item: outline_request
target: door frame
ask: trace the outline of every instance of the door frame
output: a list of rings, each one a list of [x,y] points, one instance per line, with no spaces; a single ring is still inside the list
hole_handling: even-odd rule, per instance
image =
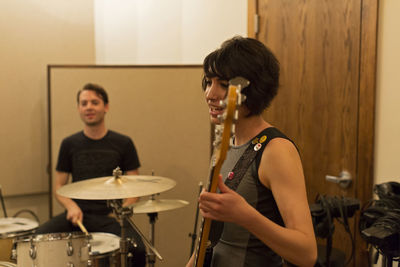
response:
[[[359,71],[359,75],[358,79],[359,87],[357,130],[357,151],[356,170],[357,176],[355,180],[355,184],[356,198],[360,200],[362,204],[367,203],[372,197],[374,178],[374,148],[375,126],[376,81],[377,49],[378,14],[379,10],[379,0],[361,0],[361,17]],[[369,252],[366,244],[361,237],[358,227],[360,212],[358,212],[354,221],[356,251],[355,251],[354,266],[368,266],[369,262]],[[257,13],[258,7],[258,0],[248,0],[248,25],[247,29],[248,37],[258,39],[257,33],[258,29],[257,23],[258,21]]]

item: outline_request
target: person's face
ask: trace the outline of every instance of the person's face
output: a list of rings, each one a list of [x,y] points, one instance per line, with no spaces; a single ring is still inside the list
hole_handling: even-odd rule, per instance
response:
[[[228,81],[224,80],[221,80],[221,79],[217,77],[212,77],[214,78],[206,78],[205,98],[209,107],[209,109],[210,119],[212,123],[219,124],[220,122],[218,118],[218,115],[222,115],[224,111],[224,109],[220,107],[219,102],[222,100],[224,100],[227,94],[228,89],[229,85]]]
[[[89,90],[83,90],[80,94],[79,98],[78,109],[81,118],[84,123],[89,126],[94,126],[99,124],[103,122],[105,114],[108,110],[108,104],[105,105],[103,99],[97,95],[95,91]]]

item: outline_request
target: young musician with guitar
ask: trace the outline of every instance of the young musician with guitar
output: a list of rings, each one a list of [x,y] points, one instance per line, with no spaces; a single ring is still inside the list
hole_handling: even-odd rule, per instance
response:
[[[208,105],[211,122],[217,125],[221,123],[220,118],[227,108],[219,102],[225,99],[230,91],[230,80],[238,76],[245,78],[250,83],[240,92],[246,97],[243,103],[238,109],[238,117],[235,124],[236,129],[233,138],[233,143],[216,177],[219,193],[215,193],[211,190],[202,192],[199,198],[199,207],[205,221],[212,220],[209,239],[213,245],[211,267],[282,266],[284,261],[300,266],[313,266],[317,257],[317,248],[306,193],[305,184],[301,161],[295,145],[281,132],[263,119],[262,113],[268,106],[277,93],[279,82],[279,63],[271,51],[260,42],[252,38],[235,37],[224,42],[220,48],[211,53],[205,58],[203,66],[204,70],[203,87]],[[201,267],[205,266],[200,258],[201,244],[188,263],[187,267]]]

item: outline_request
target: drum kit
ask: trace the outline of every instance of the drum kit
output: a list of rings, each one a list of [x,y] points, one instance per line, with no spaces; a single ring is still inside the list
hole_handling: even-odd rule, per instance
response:
[[[23,218],[0,218],[0,266],[15,266],[22,267],[33,266],[37,267],[60,266],[76,267],[81,266],[103,267],[107,266],[114,267],[127,267],[128,259],[131,255],[128,251],[131,240],[126,234],[128,223],[140,236],[148,249],[147,258],[148,266],[154,266],[156,258],[163,259],[159,252],[154,248],[155,221],[159,212],[180,208],[188,205],[188,201],[170,199],[156,200],[155,195],[173,188],[177,183],[171,179],[158,176],[147,176],[139,175],[123,176],[119,167],[113,171],[113,176],[96,178],[86,180],[68,184],[60,188],[57,193],[62,196],[74,199],[95,200],[107,200],[108,205],[112,208],[113,212],[121,227],[121,237],[108,233],[88,233],[82,224],[80,224],[82,232],[41,234],[36,236],[34,232],[39,223]],[[151,228],[149,240],[145,237],[131,219],[133,214],[148,214],[150,221]],[[122,198],[151,196],[150,200],[138,202],[128,206],[122,206]]]

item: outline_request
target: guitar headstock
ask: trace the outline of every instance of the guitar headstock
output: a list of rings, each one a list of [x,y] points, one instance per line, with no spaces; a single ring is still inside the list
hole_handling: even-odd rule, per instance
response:
[[[229,147],[229,142],[231,137],[235,131],[235,122],[238,118],[238,107],[242,104],[245,99],[245,95],[241,94],[241,90],[249,85],[250,82],[244,78],[239,76],[234,78],[229,81],[228,93],[226,99],[220,101],[219,105],[224,108],[224,113],[218,117],[220,121],[220,124],[216,125],[215,128],[214,140],[213,144],[214,148],[214,154],[216,153],[215,163],[221,160],[224,161],[226,153]]]

